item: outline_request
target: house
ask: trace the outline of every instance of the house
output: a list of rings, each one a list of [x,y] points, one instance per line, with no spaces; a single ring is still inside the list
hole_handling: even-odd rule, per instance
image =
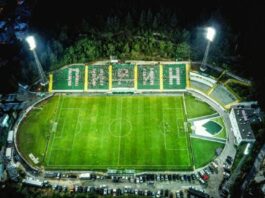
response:
[[[261,121],[261,113],[259,109],[260,108],[253,108],[252,106],[246,105],[238,105],[233,107],[232,108],[229,117],[231,122],[232,128],[235,138],[235,144],[239,146],[242,142],[249,143],[253,143],[256,141],[255,136],[252,129],[251,124],[257,123]]]

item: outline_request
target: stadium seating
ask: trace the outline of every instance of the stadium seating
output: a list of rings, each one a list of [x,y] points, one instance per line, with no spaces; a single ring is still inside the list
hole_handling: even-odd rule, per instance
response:
[[[163,81],[164,89],[185,89],[186,87],[186,65],[184,64],[178,64],[180,65],[174,64],[176,65],[164,65],[163,68]]]
[[[169,90],[186,89],[186,64],[176,64],[154,65],[142,65],[124,64],[102,65],[89,65],[79,64],[77,65],[72,65],[66,66],[52,73],[52,91],[84,91],[109,90],[113,91],[118,90],[125,90],[129,89],[138,90]]]
[[[159,70],[159,65],[139,65],[138,68],[138,79],[138,89],[159,89],[160,87]]]
[[[94,90],[95,89],[100,90],[100,89],[104,90],[108,90],[109,88],[109,66],[105,65],[92,65],[88,66],[88,87],[89,91],[90,89]]]
[[[114,64],[112,67],[112,87],[115,88],[133,88],[134,86],[134,65],[130,64]]]
[[[67,90],[80,90],[80,91],[84,90],[84,69],[85,69],[84,65],[71,65],[69,66],[61,69],[54,72],[53,75],[53,90]]]

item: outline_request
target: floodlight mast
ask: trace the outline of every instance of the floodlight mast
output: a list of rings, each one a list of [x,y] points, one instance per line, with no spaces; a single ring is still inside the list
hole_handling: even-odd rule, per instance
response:
[[[205,71],[207,69],[206,65],[209,52],[211,42],[213,41],[216,33],[215,29],[211,27],[208,27],[207,30],[206,39],[208,40],[206,49],[204,55],[202,63],[200,69],[201,71]]]
[[[31,51],[33,52],[34,57],[37,67],[41,82],[41,85],[44,86],[48,84],[48,81],[46,77],[40,62],[35,50],[36,48],[36,44],[35,40],[33,36],[28,36],[26,39],[27,42]]]

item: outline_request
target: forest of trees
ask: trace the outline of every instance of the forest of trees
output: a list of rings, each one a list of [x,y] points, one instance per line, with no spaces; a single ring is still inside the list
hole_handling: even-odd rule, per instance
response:
[[[204,51],[206,46],[205,32],[203,28],[204,27],[189,29],[183,25],[179,24],[177,16],[175,13],[168,11],[154,12],[150,10],[142,10],[144,11],[133,13],[128,12],[125,16],[120,15],[102,16],[92,20],[88,18],[71,25],[56,26],[56,27],[38,35],[45,45],[37,49],[40,55],[40,59],[46,71],[53,70],[58,68],[64,65],[79,62],[88,63],[92,61],[103,59],[107,59],[112,55],[122,60],[129,59],[154,60],[202,60]],[[209,59],[210,62],[228,62],[231,60],[230,56],[236,53],[231,46],[236,40],[230,35],[227,27],[227,32],[222,32],[222,36],[217,36],[215,42],[212,44]]]

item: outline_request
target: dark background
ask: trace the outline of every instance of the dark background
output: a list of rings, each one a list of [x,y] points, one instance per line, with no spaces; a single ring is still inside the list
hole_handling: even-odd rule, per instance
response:
[[[232,34],[238,35],[236,48],[237,52],[240,56],[240,60],[237,64],[239,73],[248,78],[253,80],[257,89],[256,94],[258,100],[264,105],[263,97],[265,96],[264,92],[265,80],[263,69],[263,58],[265,54],[264,40],[265,32],[265,10],[264,1],[246,0],[220,1],[222,0],[210,1],[198,1],[184,0],[180,1],[158,0],[116,0],[108,1],[98,0],[94,1],[76,0],[59,1],[51,0],[24,0],[25,9],[30,12],[30,16],[25,19],[29,25],[26,31],[47,35],[45,39],[49,39],[53,36],[50,30],[66,25],[74,28],[84,17],[89,21],[91,25],[97,26],[104,17],[111,15],[117,15],[124,18],[128,12],[134,13],[136,16],[141,14],[141,10],[151,9],[154,12],[158,12],[162,9],[166,9],[176,13],[179,25],[191,31],[196,31],[196,28],[207,25],[210,21],[216,23],[218,28],[218,34],[222,36],[222,31],[228,26]],[[0,92],[10,92],[16,90],[16,85],[19,78],[17,74],[20,68],[19,64],[16,64],[16,58],[21,60],[21,57],[16,57],[23,45],[23,44],[14,38],[12,43],[0,43],[0,56],[1,60],[0,69]],[[13,19],[15,10],[17,6],[17,1],[9,0],[5,5],[5,10],[1,13],[0,18],[8,18]]]

